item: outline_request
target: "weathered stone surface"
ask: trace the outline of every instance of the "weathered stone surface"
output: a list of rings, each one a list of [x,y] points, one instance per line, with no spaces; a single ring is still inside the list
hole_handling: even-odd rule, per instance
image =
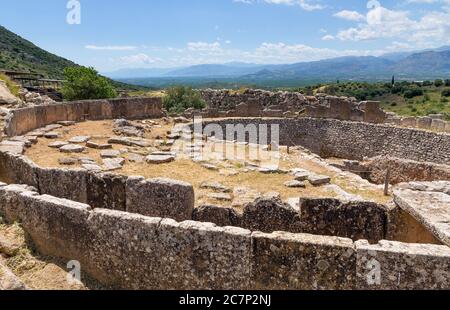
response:
[[[21,290],[26,290],[27,288],[25,284],[16,276],[12,273],[10,269],[3,264],[0,257],[0,291],[5,290],[12,291]]]
[[[332,199],[305,199],[301,201],[301,224],[303,232],[320,235],[338,236],[353,239],[353,240],[366,239],[374,243],[385,238],[388,214],[387,210],[383,206],[370,202],[356,202],[344,203],[338,200]]]
[[[55,148],[58,149],[69,144],[68,142],[60,141],[57,141],[53,142],[47,145],[51,148]]]
[[[72,121],[60,121],[56,123],[65,127],[67,127],[72,126],[76,124],[76,122]]]
[[[101,151],[100,156],[103,158],[115,158],[120,156],[121,154],[121,152],[116,150],[103,150],[105,151]]]
[[[171,155],[150,155],[146,157],[146,162],[152,164],[158,164],[169,163],[175,161],[175,157]]]
[[[102,171],[102,168],[99,166],[95,164],[91,163],[83,163],[81,166],[82,168],[88,170],[86,171],[98,172]]]
[[[39,183],[39,187],[41,194],[47,194],[56,197],[68,199],[83,203],[87,203],[87,193],[86,184],[87,172],[82,169],[75,169],[71,170],[46,168],[46,169],[38,168],[37,172]]]
[[[306,184],[305,183],[300,181],[295,180],[293,181],[289,181],[283,184],[287,187],[292,188],[305,188],[306,186]]]
[[[308,180],[309,176],[312,173],[305,171],[298,171],[294,173],[294,177],[296,181],[298,181],[302,182]]]
[[[299,290],[353,289],[356,275],[356,257],[353,242],[349,239],[301,234],[293,234],[282,232],[266,234],[255,231],[252,235],[253,248],[251,281],[253,289],[301,289]]]
[[[100,174],[89,173],[87,180],[87,203],[94,208],[112,209],[113,210],[126,211],[125,185],[128,177],[109,173]]]
[[[237,213],[233,208],[228,208],[208,205],[204,205],[194,209],[192,217],[194,221],[204,222],[208,222],[213,223],[221,227],[230,226],[240,227],[242,223],[242,216]]]
[[[64,153],[82,153],[85,149],[86,148],[80,145],[74,144],[67,144],[67,145],[60,147],[59,150]]]
[[[381,241],[376,245],[371,245],[366,241],[363,240],[356,242],[357,258],[357,289],[397,290],[450,289],[450,249],[446,246],[419,244],[409,244],[390,241]]]
[[[140,163],[144,161],[144,156],[137,154],[132,153],[127,157],[128,161],[136,163]]]
[[[218,182],[203,182],[200,186],[200,188],[213,190],[213,191],[225,193],[231,193],[232,191],[232,189]]]
[[[128,212],[136,213],[150,216],[168,218],[172,218],[179,221],[191,219],[193,209],[195,200],[193,186],[187,183],[166,179],[154,179],[146,180],[141,177],[131,177],[127,180],[126,187],[126,204]]]
[[[121,158],[105,158],[107,159],[103,159],[103,169],[106,171],[111,171],[118,170],[122,168],[125,162],[125,159]]]
[[[232,196],[228,194],[224,193],[212,193],[207,195],[208,198],[220,201],[228,201],[228,202],[232,201]]]
[[[25,150],[25,145],[23,142],[5,141],[1,141],[0,144],[0,152],[8,152],[14,154],[23,154]]]
[[[362,170],[366,171],[370,171],[368,178],[371,182],[378,184],[384,184],[386,176],[386,172],[390,170],[390,178],[389,180],[390,184],[395,184],[414,181],[427,181],[450,180],[450,165],[441,165],[428,162],[421,162],[383,156],[377,156],[379,157],[372,158],[363,163]]]
[[[86,146],[90,148],[104,150],[108,149],[112,149],[112,145],[110,144],[105,144],[97,143],[92,141],[88,141],[86,144]]]
[[[425,161],[444,164],[450,164],[450,135],[442,134],[416,129],[396,127],[385,125],[325,119],[300,118],[296,119],[268,119],[246,118],[244,119],[236,119],[214,120],[213,122],[221,126],[224,131],[227,125],[241,124],[245,126],[250,124],[258,126],[263,125],[268,125],[267,141],[271,141],[277,125],[279,129],[280,145],[295,145],[304,147],[323,157],[336,157],[362,161],[365,157],[369,158],[384,155],[418,161]],[[206,126],[213,121],[205,121],[202,126]],[[258,135],[258,140],[264,137]]]
[[[75,144],[79,144],[88,142],[91,138],[90,136],[76,136],[72,138],[69,141],[69,143]]]
[[[51,132],[46,132],[44,135],[45,138],[50,139],[57,139],[59,137],[59,133],[57,132],[49,131]]]
[[[38,183],[36,171],[38,168],[31,160],[24,156],[16,154],[0,152],[0,174],[3,181],[14,184],[27,184],[34,187],[38,188]]]
[[[433,190],[439,189],[432,186],[432,183],[424,183],[424,191],[407,189],[399,189],[394,191],[394,201],[400,208],[408,213],[424,226],[439,240],[448,246],[450,246],[450,194]],[[450,182],[437,182],[443,186],[444,191],[446,183],[450,190]]]
[[[308,181],[314,186],[318,186],[328,184],[330,183],[331,179],[329,176],[319,175],[314,174],[310,174],[308,177]]]
[[[109,144],[117,144],[129,146],[147,147],[151,146],[151,142],[147,140],[138,138],[117,137],[116,137],[112,137],[114,138],[110,138],[108,141]]]
[[[58,159],[59,164],[64,165],[74,165],[79,161],[75,158],[66,157]]]
[[[270,233],[274,231],[280,231],[301,232],[300,221],[300,214],[289,205],[278,199],[259,198],[254,202],[246,205],[244,209],[243,218],[243,227],[252,231],[261,231]]]

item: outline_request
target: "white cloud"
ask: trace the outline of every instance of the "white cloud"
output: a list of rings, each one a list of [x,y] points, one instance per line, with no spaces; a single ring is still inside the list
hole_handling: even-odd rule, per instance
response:
[[[100,50],[119,51],[124,51],[135,50],[138,48],[135,46],[104,46],[90,45],[86,45],[85,47],[86,49],[95,50]]]
[[[160,59],[151,57],[146,54],[142,53],[139,54],[121,57],[119,60],[124,64],[129,65],[144,65],[153,64],[159,61],[160,61]]]
[[[233,2],[240,3],[249,4],[260,3],[262,2],[270,4],[284,5],[295,6],[293,5],[299,6],[303,9],[307,11],[320,10],[324,9],[326,6],[319,3],[320,2],[309,0],[233,0]]]
[[[382,39],[393,39],[404,40],[415,43],[418,47],[430,45],[441,45],[450,43],[450,11],[444,11],[440,12],[432,11],[426,12],[420,19],[412,19],[407,11],[390,10],[381,6],[376,6],[372,9],[368,11],[365,22],[356,27],[349,28],[338,32],[336,36],[339,39],[345,41],[356,41]]]
[[[188,50],[193,51],[203,51],[212,52],[210,51],[216,52],[221,50],[221,44],[218,42],[209,43],[205,42],[189,42],[187,45]]]
[[[365,16],[356,11],[355,11],[344,10],[334,14],[333,16],[343,19],[351,21],[358,21],[365,20]]]
[[[332,35],[326,35],[322,37],[323,42],[324,41],[328,41],[333,40],[336,38]]]

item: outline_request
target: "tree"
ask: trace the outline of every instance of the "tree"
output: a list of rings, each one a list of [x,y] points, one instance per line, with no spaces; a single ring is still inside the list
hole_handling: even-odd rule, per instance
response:
[[[99,75],[97,71],[93,68],[79,67],[69,67],[64,69],[65,80],[62,91],[63,96],[65,100],[75,100],[98,99],[116,98],[117,94],[114,88],[107,79]]]
[[[450,86],[450,79],[446,79],[445,82],[445,86]]]
[[[206,105],[205,101],[202,99],[199,92],[194,90],[190,87],[176,86],[177,87],[172,87],[166,90],[166,95],[163,99],[164,108],[171,113],[181,113],[190,108],[201,109],[205,107]]]
[[[394,76],[393,74],[392,79],[391,85],[394,86],[395,84],[395,74]]]
[[[440,87],[444,85],[444,82],[440,79],[436,79],[434,83],[434,84],[436,87]]]

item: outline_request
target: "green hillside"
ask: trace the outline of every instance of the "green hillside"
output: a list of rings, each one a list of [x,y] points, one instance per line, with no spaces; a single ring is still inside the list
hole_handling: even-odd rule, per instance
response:
[[[38,73],[43,74],[45,78],[56,79],[64,79],[64,68],[78,65],[71,61],[48,52],[40,48],[32,43],[1,26],[0,27],[0,69]],[[114,87],[118,89],[129,90],[144,90],[148,89],[147,87],[131,85],[110,80]]]
[[[46,78],[63,79],[63,71],[65,67],[76,66],[76,64],[68,60],[50,53],[38,47],[32,43],[24,39],[1,26],[0,27],[0,69],[4,69],[18,71],[24,71],[44,74]]]

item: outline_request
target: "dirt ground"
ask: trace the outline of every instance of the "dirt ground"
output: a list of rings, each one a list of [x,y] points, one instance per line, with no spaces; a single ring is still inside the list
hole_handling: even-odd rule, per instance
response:
[[[287,188],[284,183],[293,180],[293,175],[282,173],[265,174],[253,169],[253,165],[263,166],[273,164],[258,161],[248,157],[250,146],[232,144],[214,141],[206,141],[203,154],[223,157],[231,152],[239,150],[248,156],[243,160],[238,159],[224,160],[208,160],[201,162],[194,161],[187,155],[173,162],[164,164],[150,164],[146,162],[129,162],[128,157],[133,153],[146,155],[156,151],[166,151],[171,148],[156,145],[146,148],[113,145],[113,149],[123,151],[122,157],[127,160],[123,168],[113,172],[128,175],[139,175],[148,178],[164,177],[183,181],[193,184],[195,191],[197,205],[212,204],[235,207],[238,211],[242,211],[242,200],[235,196],[244,195],[252,197],[251,193],[263,194],[278,192],[284,200],[295,197],[322,198],[326,197],[337,198],[338,194],[327,186],[315,187],[306,182],[306,188]],[[99,165],[103,164],[99,150],[87,148],[85,153],[77,154],[63,154],[59,150],[48,147],[51,142],[58,141],[67,141],[74,136],[91,136],[94,142],[106,143],[109,137],[116,136],[113,132],[113,121],[89,121],[80,123],[70,127],[65,127],[56,131],[60,133],[60,137],[54,140],[39,138],[38,143],[27,150],[25,154],[41,167],[54,167],[73,168],[81,165],[65,166],[59,164],[58,159],[65,157],[71,157],[75,158],[88,157],[94,160]],[[339,174],[324,163],[320,163],[303,150],[296,148],[291,148],[288,155],[286,147],[280,147],[279,167],[284,170],[299,168],[307,170],[314,173],[331,177],[331,183],[338,186],[347,193],[366,199],[384,203],[390,198],[383,196],[382,189],[368,186],[364,183],[359,183],[357,178],[348,178]],[[148,126],[144,138],[153,141],[157,139],[168,140],[167,136],[173,128],[173,123],[156,120],[157,124],[146,120],[137,124]],[[209,196],[214,192],[200,187],[205,182],[217,182],[231,189],[232,201],[218,200]],[[264,150],[259,146],[258,151],[266,159],[277,160],[275,153]],[[204,168],[205,163],[214,165],[218,169]]]
[[[65,268],[67,263],[56,259],[37,254],[30,243],[29,243],[23,230],[18,224],[7,224],[2,222],[0,217],[0,259],[29,289],[40,290],[79,290],[102,289],[101,285],[91,279],[82,276],[81,282],[71,282],[67,281],[68,269]]]

